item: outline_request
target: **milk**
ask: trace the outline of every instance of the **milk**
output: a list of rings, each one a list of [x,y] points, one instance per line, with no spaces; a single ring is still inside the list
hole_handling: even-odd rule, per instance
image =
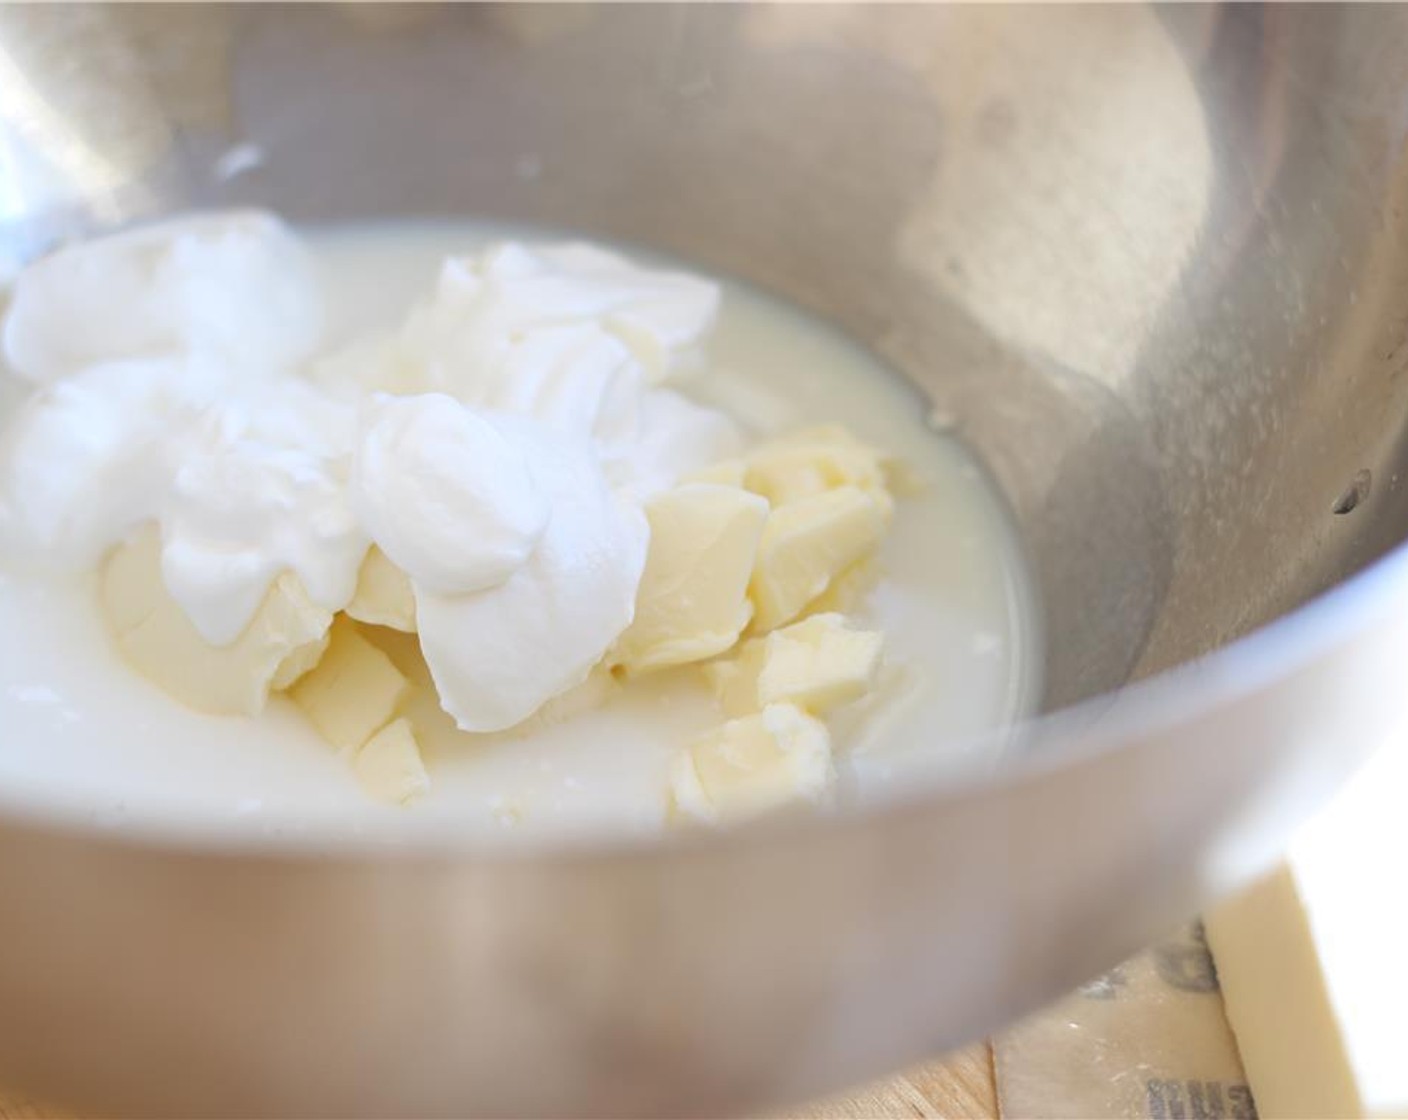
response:
[[[408,812],[370,803],[350,771],[281,696],[257,720],[206,716],[186,710],[125,666],[111,644],[87,581],[42,584],[0,571],[0,726],[0,804],[142,829],[287,837],[404,828],[446,830],[491,840],[650,835],[662,828],[669,761],[683,743],[722,719],[696,670],[685,669],[629,683],[600,708],[527,735],[467,736],[443,720],[421,738],[432,792]],[[919,486],[902,498],[881,554],[881,577],[858,621],[885,633],[888,667],[878,696],[834,717],[843,809],[989,760],[1005,729],[1029,711],[1038,694],[1036,621],[1027,576],[1004,506],[984,472],[958,442],[928,427],[926,403],[910,385],[835,330],[774,298],[727,280],[719,324],[710,347],[711,369],[682,388],[700,401],[726,409],[758,437],[821,422],[841,422],[869,442],[901,458]],[[396,323],[432,283],[441,259],[507,233],[531,241],[534,231],[459,224],[385,224],[309,233],[328,294],[328,344]]]

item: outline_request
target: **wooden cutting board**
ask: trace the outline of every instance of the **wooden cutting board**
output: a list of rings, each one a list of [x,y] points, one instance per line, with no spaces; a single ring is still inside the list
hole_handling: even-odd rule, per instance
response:
[[[927,1064],[900,1076],[855,1091],[780,1114],[779,1120],[888,1120],[892,1118],[942,1118],[946,1120],[995,1120],[998,1114],[990,1048],[985,1043],[957,1053],[944,1060]],[[71,1120],[72,1114],[43,1107],[20,1098],[0,1096],[0,1120]]]
[[[926,1064],[897,1077],[780,1114],[788,1120],[889,1120],[893,1118],[940,1118],[944,1120],[995,1120],[998,1116],[997,1094],[990,1046],[984,1043],[950,1055],[945,1059]]]

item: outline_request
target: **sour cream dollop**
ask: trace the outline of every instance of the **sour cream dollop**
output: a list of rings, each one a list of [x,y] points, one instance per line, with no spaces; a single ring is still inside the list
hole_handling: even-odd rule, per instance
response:
[[[445,261],[432,289],[394,330],[321,354],[323,295],[303,244],[278,218],[255,211],[196,215],[60,249],[17,276],[0,333],[6,376],[22,398],[0,430],[0,555],[45,570],[87,571],[143,524],[161,532],[161,578],[169,594],[211,646],[232,644],[249,625],[280,574],[295,573],[313,602],[332,612],[347,606],[372,543],[405,574],[415,595],[421,647],[445,708],[468,731],[494,731],[513,725],[583,680],[630,622],[650,536],[640,503],[684,474],[734,453],[740,436],[727,416],[692,402],[668,383],[703,367],[703,345],[720,305],[717,286],[684,273],[646,269],[596,246],[503,243]]]
[[[418,590],[452,596],[493,588],[517,572],[535,552],[547,526],[552,508],[532,469],[528,450],[484,413],[469,408],[443,393],[427,393],[404,397],[377,395],[367,408],[353,467],[353,501],[365,527],[388,558],[406,573]]]

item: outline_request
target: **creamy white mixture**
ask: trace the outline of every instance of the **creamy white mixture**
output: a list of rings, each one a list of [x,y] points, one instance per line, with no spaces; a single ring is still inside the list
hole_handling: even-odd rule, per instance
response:
[[[159,514],[174,540],[195,543],[163,568],[169,587],[212,639],[239,630],[274,570],[297,569],[314,598],[346,596],[347,555],[361,556],[368,530],[415,582],[419,627],[432,671],[485,648],[462,639],[513,616],[474,594],[538,563],[530,593],[553,587],[552,557],[578,556],[593,533],[618,558],[603,567],[601,593],[567,598],[591,610],[554,623],[554,635],[585,634],[577,654],[571,642],[510,633],[494,648],[517,650],[491,689],[453,690],[481,673],[446,672],[440,693],[463,727],[506,728],[539,706],[546,681],[567,682],[612,625],[612,578],[640,560],[629,513],[613,507],[607,485],[577,518],[547,518],[552,502],[581,507],[580,477],[594,456],[612,489],[645,493],[683,467],[721,457],[740,433],[656,380],[698,360],[690,350],[714,310],[709,288],[681,276],[645,293],[627,284],[583,309],[582,290],[531,290],[533,259],[510,256],[487,278],[439,268],[444,257],[482,246],[489,231],[463,226],[403,226],[315,236],[312,268],[329,294],[321,325],[287,276],[301,267],[281,249],[263,262],[232,250],[226,269],[266,269],[271,311],[256,337],[231,329],[238,308],[194,317],[202,354],[234,354],[268,368],[379,330],[382,337],[344,349],[319,368],[323,385],[351,385],[368,367],[387,368],[387,349],[413,389],[466,391],[423,355],[474,347],[486,332],[448,339],[438,310],[500,286],[485,314],[523,318],[514,353],[491,356],[503,379],[473,387],[485,406],[587,424],[595,456],[573,455],[569,439],[536,442],[505,417],[487,422],[424,397],[379,400],[368,410],[292,398],[288,411],[324,431],[330,448],[355,427],[360,448],[351,485],[325,487],[318,443],[280,447],[281,431],[259,431],[260,417],[226,408],[228,431],[197,429],[191,437],[217,449],[235,438],[283,451],[230,474],[229,455],[210,455],[159,512],[141,504],[154,464],[124,452],[98,517],[67,521],[44,514],[63,508],[62,474],[53,493],[28,494],[32,515],[79,567],[126,525]],[[957,445],[927,430],[921,401],[882,367],[824,327],[745,288],[726,285],[706,375],[684,382],[688,396],[726,411],[752,436],[837,419],[904,460],[924,483],[895,519],[863,620],[886,634],[890,669],[879,692],[846,715],[837,750],[846,795],[868,797],[927,770],[964,763],[962,742],[1011,721],[1033,697],[1031,621],[1019,558],[1001,511],[981,474]],[[282,696],[254,723],[187,712],[127,668],[113,650],[84,580],[0,574],[0,623],[13,638],[0,648],[0,799],[47,803],[106,818],[255,819],[274,831],[350,823],[387,810],[366,803],[349,774]],[[637,681],[599,708],[550,725],[469,741],[443,713],[421,743],[435,786],[416,814],[472,829],[638,831],[659,828],[666,766],[681,742],[717,723],[718,713],[694,674],[679,671]],[[147,316],[114,316],[90,277],[61,278],[93,316],[85,333],[37,319],[28,336],[7,340],[34,380],[103,375],[90,358],[127,346],[137,356],[175,330],[171,291],[193,298],[178,259],[175,278],[132,277],[149,288]],[[231,386],[199,369],[178,380],[153,369],[153,386],[124,419],[97,415],[73,459],[128,448]],[[248,485],[289,485],[309,503],[261,536],[279,546],[232,564],[222,541]],[[488,502],[456,488],[451,446],[504,481]],[[612,258],[582,247],[573,263],[599,280]],[[548,523],[579,534],[555,550],[540,547]],[[552,378],[567,360],[579,371],[585,349],[594,377]],[[422,470],[392,470],[405,448],[416,448]],[[436,296],[406,323],[405,312],[430,288]],[[583,319],[613,316],[605,333]],[[628,369],[646,370],[646,384],[630,383]],[[456,539],[454,526],[469,524],[472,540]]]

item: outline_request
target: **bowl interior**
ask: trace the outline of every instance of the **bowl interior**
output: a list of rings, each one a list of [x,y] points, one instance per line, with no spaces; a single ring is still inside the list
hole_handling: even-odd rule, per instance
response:
[[[1244,8],[1003,10],[917,6],[434,6],[0,10],[0,143],[10,173],[0,188],[0,262],[14,264],[67,236],[184,207],[259,204],[306,223],[449,214],[535,222],[660,248],[774,291],[835,321],[923,388],[939,425],[956,429],[990,467],[1015,513],[1044,605],[1046,709],[1063,706],[1196,656],[1293,607],[1394,545],[1408,521],[1399,475],[1408,397],[1403,317],[1408,260],[1403,149],[1408,13]]]

